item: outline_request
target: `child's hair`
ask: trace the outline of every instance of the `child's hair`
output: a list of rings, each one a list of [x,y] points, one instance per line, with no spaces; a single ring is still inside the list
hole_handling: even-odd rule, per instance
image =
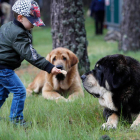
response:
[[[17,18],[19,14],[18,15],[15,11],[14,14],[14,18],[17,19]]]

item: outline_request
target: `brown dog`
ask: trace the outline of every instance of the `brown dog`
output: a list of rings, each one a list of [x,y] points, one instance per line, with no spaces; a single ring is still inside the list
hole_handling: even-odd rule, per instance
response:
[[[46,59],[58,68],[66,71],[67,73],[66,75],[62,74],[54,75],[48,73],[44,71],[42,71],[37,75],[32,83],[31,82],[27,88],[27,94],[31,94],[32,92],[39,93],[42,89],[42,94],[44,98],[52,100],[55,100],[62,99],[66,101],[71,100],[75,98],[80,96],[83,97],[84,95],[83,90],[81,85],[81,81],[77,67],[78,59],[74,53],[69,50],[65,48],[57,48],[53,50],[47,55]],[[68,95],[68,99],[64,98]]]

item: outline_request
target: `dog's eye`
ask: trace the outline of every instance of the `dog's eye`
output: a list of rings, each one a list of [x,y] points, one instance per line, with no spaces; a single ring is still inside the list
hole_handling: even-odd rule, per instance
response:
[[[63,60],[67,60],[66,57],[63,57]]]
[[[56,57],[54,57],[53,60],[54,62],[56,59]]]
[[[96,64],[97,69],[99,66],[99,64]]]

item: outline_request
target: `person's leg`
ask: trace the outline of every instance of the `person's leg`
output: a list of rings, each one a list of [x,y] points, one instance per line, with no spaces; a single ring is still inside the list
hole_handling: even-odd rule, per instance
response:
[[[104,22],[100,21],[98,23],[98,32],[99,34],[103,34],[103,23]]]
[[[0,109],[8,96],[9,92],[10,93],[8,89],[6,89],[3,85],[3,83],[7,82],[6,77],[5,79],[5,75],[3,75],[3,70],[0,70]]]
[[[13,70],[6,69],[4,70],[3,71],[3,75],[5,75],[5,77],[6,81],[4,83],[3,81],[3,86],[7,89],[12,93],[14,93],[13,96],[13,97],[10,113],[10,120],[18,119],[23,120],[23,114],[24,104],[26,97],[26,89],[21,81],[17,75]]]
[[[99,24],[98,20],[95,20],[95,34],[98,35],[99,33]]]
[[[103,34],[103,22],[100,22],[100,34]]]
[[[9,91],[0,84],[0,109],[8,96],[9,92]]]
[[[99,15],[98,11],[96,12],[95,13],[95,34],[98,35],[99,33]]]
[[[100,26],[99,33],[102,34],[103,34],[103,28],[104,20],[104,16],[105,12],[104,11],[100,11],[100,17],[99,15],[100,19]]]

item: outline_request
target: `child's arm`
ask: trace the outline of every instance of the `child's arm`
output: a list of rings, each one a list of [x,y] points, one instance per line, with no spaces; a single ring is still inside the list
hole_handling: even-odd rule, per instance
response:
[[[14,41],[12,46],[13,48],[20,56],[21,57],[26,60],[30,63],[36,67],[40,69],[48,72],[49,73],[55,74],[60,73],[58,69],[53,67],[56,67],[51,63],[48,61],[43,57],[37,53],[37,51],[33,48],[30,40],[32,39],[28,37],[26,32],[21,32],[21,34],[20,32],[16,38],[15,36],[15,41]],[[53,68],[53,72],[52,70]]]

